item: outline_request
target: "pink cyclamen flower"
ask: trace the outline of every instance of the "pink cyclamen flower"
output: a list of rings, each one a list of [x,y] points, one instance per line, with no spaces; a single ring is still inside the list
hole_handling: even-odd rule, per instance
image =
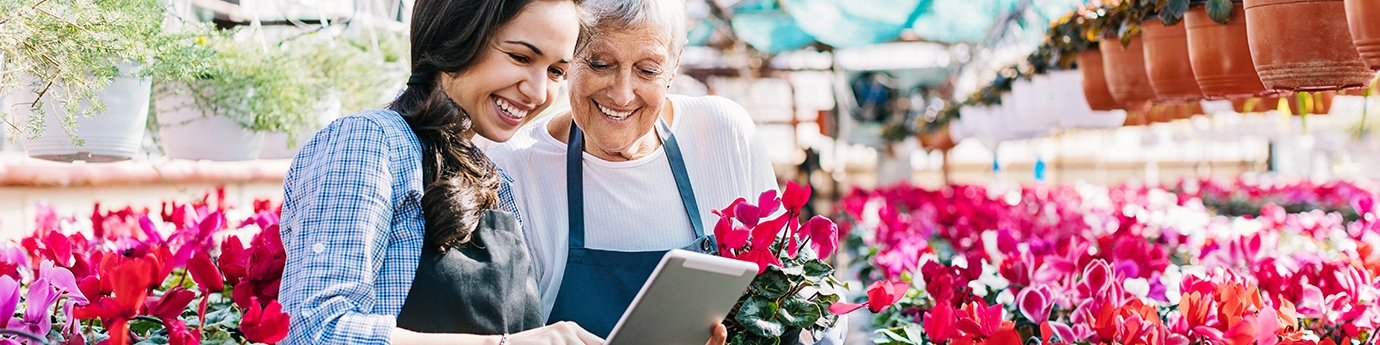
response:
[[[935,343],[943,343],[949,340],[953,334],[955,329],[955,324],[957,320],[954,308],[946,303],[941,302],[926,313],[922,322],[923,327],[930,340]]]
[[[1019,311],[1029,320],[1036,323],[1040,323],[1048,320],[1052,307],[1049,289],[1045,285],[1038,288],[1028,288],[1022,291],[1017,297],[1018,307]]]
[[[878,313],[888,308],[889,306],[898,302],[904,297],[909,284],[902,282],[876,281],[867,288],[868,301],[860,304],[844,303],[840,302],[834,303],[829,307],[829,311],[837,315],[843,315],[859,309],[865,306],[873,313]]]
[[[836,224],[828,218],[817,215],[810,219],[806,224],[807,233],[811,240],[811,245],[815,250],[820,258],[825,258],[832,254],[836,249],[838,242],[838,228]]]

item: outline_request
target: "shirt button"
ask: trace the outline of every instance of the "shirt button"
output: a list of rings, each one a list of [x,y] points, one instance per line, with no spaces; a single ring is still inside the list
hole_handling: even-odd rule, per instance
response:
[[[312,246],[312,251],[315,253],[319,254],[324,252],[325,250],[325,245],[322,243],[317,243]]]

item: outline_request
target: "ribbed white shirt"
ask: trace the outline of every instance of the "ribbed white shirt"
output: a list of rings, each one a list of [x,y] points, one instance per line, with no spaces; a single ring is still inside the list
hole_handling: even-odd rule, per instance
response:
[[[682,205],[663,146],[650,155],[632,161],[610,162],[583,152],[584,197],[587,247],[593,249],[628,251],[668,250],[685,246],[693,240],[691,227]],[[731,100],[715,96],[694,97],[670,95],[675,115],[670,127],[682,151],[706,233],[711,233],[718,219],[710,210],[726,207],[736,198],[743,197],[755,202],[760,193],[778,188],[774,172],[762,141],[745,109]],[[515,180],[512,188],[518,207],[524,218],[523,227],[536,270],[545,316],[549,316],[560,288],[568,253],[568,215],[565,168],[567,145],[551,136],[546,128],[552,116],[524,127],[508,142],[491,146],[486,152],[492,160]]]

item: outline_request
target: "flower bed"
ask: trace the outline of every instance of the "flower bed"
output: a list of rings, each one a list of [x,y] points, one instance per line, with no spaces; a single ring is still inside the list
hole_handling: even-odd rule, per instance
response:
[[[1380,286],[1376,283],[1380,270],[1380,231],[1370,193],[1350,183],[1307,188],[1300,184],[1288,189],[1301,201],[1354,199],[1358,220],[1347,222],[1340,213],[1315,212],[1293,213],[1268,203],[1254,216],[1216,216],[1205,206],[1202,197],[1130,185],[1111,187],[1084,185],[997,190],[976,186],[955,186],[933,191],[901,186],[869,191],[855,191],[841,201],[841,228],[853,232],[849,243],[862,259],[864,280],[901,279],[912,285],[897,307],[874,315],[877,344],[1014,344],[1031,342],[1075,344],[1370,344],[1380,318]],[[1205,195],[1219,187],[1207,184]]]
[[[62,344],[218,344],[275,343],[286,337],[288,318],[276,298],[286,256],[278,235],[278,210],[268,201],[256,201],[251,210],[239,210],[224,204],[223,192],[217,192],[215,200],[207,197],[189,204],[165,202],[159,210],[126,208],[106,211],[97,203],[88,221],[59,216],[52,208],[40,202],[35,231],[17,242],[0,247],[0,310],[9,310],[13,318],[0,318],[0,327],[7,330],[0,343],[24,342]],[[226,214],[248,214],[232,221]]]

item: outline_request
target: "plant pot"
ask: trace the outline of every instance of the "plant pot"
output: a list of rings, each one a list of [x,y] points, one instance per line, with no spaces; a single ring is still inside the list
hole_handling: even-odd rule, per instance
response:
[[[1344,0],[1347,18],[1354,45],[1367,66],[1374,70],[1380,70],[1380,25],[1376,25],[1380,20],[1380,2],[1372,0]]]
[[[1145,69],[1154,93],[1158,101],[1171,101],[1194,100],[1203,98],[1203,93],[1196,81],[1192,65],[1184,63],[1189,57],[1186,25],[1164,26],[1159,20],[1149,20],[1142,22]]]
[[[1232,99],[1232,105],[1234,110],[1239,113],[1258,113],[1277,109],[1279,104],[1280,98],[1276,97],[1260,97],[1258,98],[1242,98]]]
[[[1149,77],[1146,72],[1142,36],[1136,36],[1131,41],[1129,45],[1124,47],[1114,38],[1104,39],[1105,43],[1100,45],[1104,60],[1104,68],[1109,90],[1120,107],[1127,109],[1143,108],[1147,102],[1154,100],[1156,96],[1150,84]]]
[[[147,117],[151,82],[147,79],[128,76],[118,76],[97,95],[106,107],[104,112],[76,119],[76,125],[70,134],[62,127],[62,118],[66,116],[64,108],[51,93],[43,95],[45,119],[45,128],[38,138],[31,140],[24,136],[16,135],[29,157],[62,162],[82,161],[91,162],[111,162],[129,160],[141,152]],[[22,122],[35,115],[30,106],[39,96],[27,88],[20,88],[13,97],[13,109],[17,119]],[[138,67],[121,65],[121,75],[131,75]],[[74,137],[84,144],[79,146],[73,142]],[[30,84],[28,79],[21,84]]]
[[[1281,97],[1287,101],[1290,111],[1294,115],[1302,115],[1305,111],[1311,115],[1324,115],[1330,112],[1332,102],[1337,94],[1337,91],[1323,91],[1319,92],[1302,93]]]
[[[225,161],[253,160],[258,156],[264,134],[246,129],[230,119],[199,108],[186,87],[168,86],[168,93],[160,93],[155,101],[160,143],[165,156],[176,159]]]
[[[1256,72],[1248,40],[1245,10],[1243,4],[1234,2],[1231,20],[1225,25],[1214,22],[1208,15],[1204,6],[1194,6],[1186,13],[1184,25],[1186,26],[1189,58],[1195,78],[1205,97],[1211,99],[1232,98],[1261,95],[1267,91]]]
[[[331,95],[324,98],[315,105],[319,115],[316,126],[304,129],[293,138],[286,133],[274,132],[265,133],[258,156],[259,159],[290,159],[294,158],[301,146],[310,141],[318,130],[341,116],[342,103],[338,95]]]
[[[953,148],[956,144],[951,134],[949,126],[946,125],[942,128],[937,129],[932,132],[922,130],[917,134],[917,138],[926,150],[935,150],[946,151]]]
[[[1077,63],[1082,74],[1082,87],[1084,96],[1088,105],[1092,110],[1105,111],[1117,109],[1117,103],[1110,92],[1105,75],[1102,52],[1098,49],[1090,49],[1079,52],[1077,56]]]
[[[1348,26],[1342,19],[1347,15],[1343,0],[1245,0],[1249,42],[1256,69],[1264,85],[1271,90],[1303,91],[1331,90],[1366,86],[1375,75],[1364,64],[1352,41]]]

